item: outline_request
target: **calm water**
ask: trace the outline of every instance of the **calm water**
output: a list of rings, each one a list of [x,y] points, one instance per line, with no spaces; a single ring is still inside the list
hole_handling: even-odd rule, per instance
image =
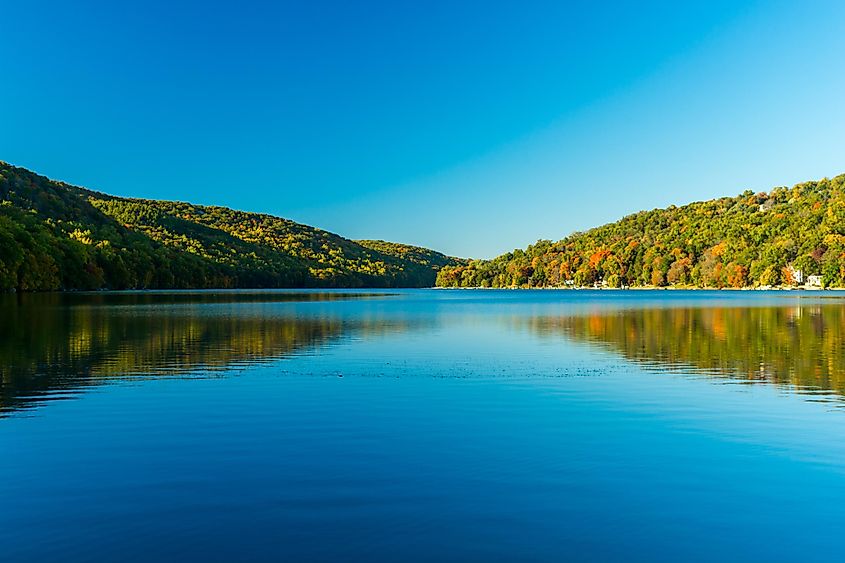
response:
[[[819,292],[522,292],[420,290],[391,292],[270,292],[97,294],[4,296],[0,302],[0,540],[3,561],[152,560],[573,560],[610,561],[841,560],[845,498],[845,297]]]

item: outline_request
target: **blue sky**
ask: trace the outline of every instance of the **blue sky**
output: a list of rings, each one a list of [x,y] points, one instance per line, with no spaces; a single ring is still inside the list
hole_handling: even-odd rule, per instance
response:
[[[73,2],[0,0],[4,22],[0,40],[0,158],[61,180],[118,195],[184,200],[276,214],[355,238],[380,238],[424,245],[461,256],[487,257],[546,238],[556,239],[642,209],[762,189],[845,172],[845,6],[837,2],[513,2],[249,2]]]

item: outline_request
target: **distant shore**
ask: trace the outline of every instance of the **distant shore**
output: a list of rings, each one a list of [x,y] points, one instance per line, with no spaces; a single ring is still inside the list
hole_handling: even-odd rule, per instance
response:
[[[284,287],[268,288],[254,287],[232,288],[177,288],[93,289],[88,290],[76,289],[63,289],[44,291],[38,291],[9,289],[0,291],[0,295],[56,293],[64,294],[85,293],[120,293],[153,292],[161,293],[174,292],[220,292],[239,291],[266,292],[281,291],[305,291],[312,292],[329,291],[383,291],[416,289],[433,290],[462,290],[469,291],[482,290],[505,291],[613,291],[724,291],[737,292],[760,291],[803,292],[845,291],[845,287],[831,287],[825,288],[796,286],[798,287],[753,287],[737,288],[727,287],[723,288],[711,287],[677,286],[656,287],[652,286],[620,287],[569,286],[565,287],[444,287],[440,286],[418,287],[385,287]]]
[[[797,291],[801,292],[838,291],[844,291],[845,287],[813,287],[797,286],[791,287],[787,286],[777,287],[745,287],[741,288],[727,287],[720,288],[716,287],[672,286],[661,287],[651,286],[621,287],[614,287],[574,286],[564,287],[558,286],[550,287],[450,287],[435,286],[430,289],[445,290],[501,290],[505,291],[524,290],[548,290],[587,291]]]

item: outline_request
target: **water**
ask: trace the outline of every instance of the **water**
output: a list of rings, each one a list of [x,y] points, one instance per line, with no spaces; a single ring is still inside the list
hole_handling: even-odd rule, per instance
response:
[[[388,292],[212,292],[4,296],[0,304],[0,546],[7,561],[197,560],[589,560],[593,561],[840,560],[845,489],[845,298],[825,292],[679,292],[437,291],[413,290]]]

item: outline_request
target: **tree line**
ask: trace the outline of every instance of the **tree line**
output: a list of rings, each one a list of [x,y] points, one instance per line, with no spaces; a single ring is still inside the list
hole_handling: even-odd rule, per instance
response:
[[[54,181],[24,169],[0,162],[0,290],[42,291],[51,290],[229,288],[328,287],[425,287],[434,285],[437,270],[445,264],[458,264],[457,260],[431,250],[381,241],[352,241],[328,232],[273,216],[177,202],[119,198]]]
[[[475,260],[441,269],[437,276],[437,286],[449,287],[529,288],[534,287],[587,287],[598,285],[609,287],[664,287],[735,288],[797,285],[811,275],[819,276],[824,287],[845,287],[845,174],[836,177],[758,193],[747,191],[737,196],[636,213],[613,223],[569,236],[557,242],[542,240],[524,250],[518,249],[490,260]]]

